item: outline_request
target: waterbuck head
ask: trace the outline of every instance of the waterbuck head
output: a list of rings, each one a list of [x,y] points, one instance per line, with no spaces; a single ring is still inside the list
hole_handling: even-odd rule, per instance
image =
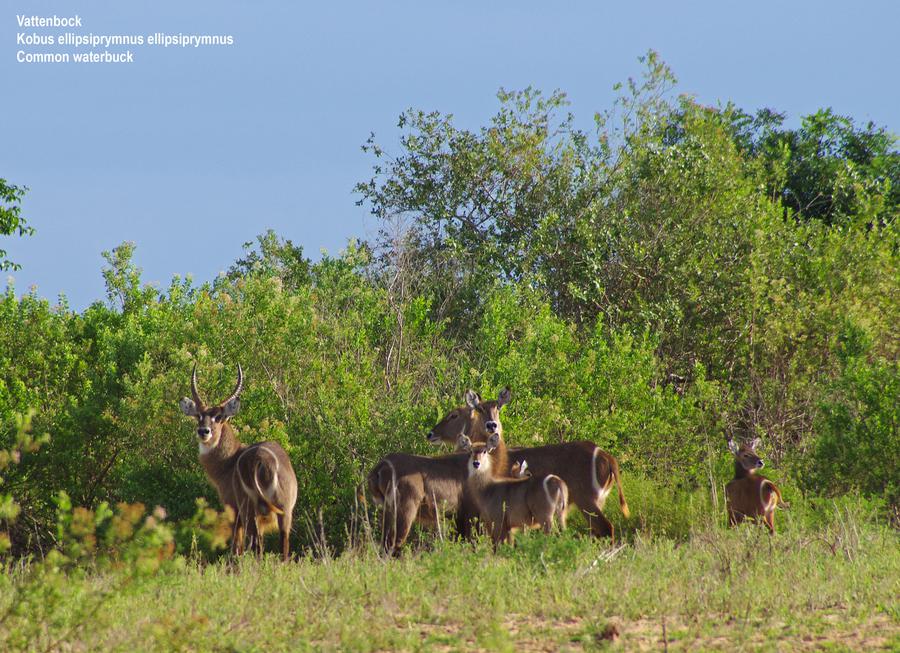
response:
[[[469,452],[468,471],[469,475],[481,475],[490,476],[493,462],[490,455],[501,445],[501,436],[497,432],[488,437],[487,442],[483,445],[474,445],[469,437],[463,433],[459,435],[457,441],[457,451]]]
[[[229,397],[217,405],[207,407],[200,397],[197,387],[197,368],[195,363],[192,374],[191,383],[192,400],[186,397],[180,400],[181,409],[185,415],[196,418],[198,423],[196,434],[201,454],[208,453],[217,447],[222,437],[222,430],[228,419],[238,412],[240,405],[239,396],[242,390],[243,382],[242,368],[238,363],[238,373],[237,384]]]
[[[763,467],[764,463],[756,452],[756,448],[761,444],[761,439],[757,437],[748,442],[744,442],[739,447],[730,436],[727,441],[728,448],[735,457],[735,471],[741,475],[750,474],[755,474],[757,470]]]
[[[479,395],[472,390],[467,390],[465,397],[466,406],[451,410],[427,435],[429,442],[436,444],[444,443],[458,445],[458,437],[460,433],[467,434],[474,442],[484,442],[492,435],[496,434],[502,437],[502,424],[500,418],[500,410],[511,400],[511,393],[508,387],[500,392],[496,400],[488,401],[483,401]]]

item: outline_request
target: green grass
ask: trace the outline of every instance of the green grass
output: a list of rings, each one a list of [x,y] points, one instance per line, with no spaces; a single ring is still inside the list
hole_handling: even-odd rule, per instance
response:
[[[680,537],[624,528],[625,541],[618,549],[571,532],[561,536],[519,535],[515,548],[502,547],[494,554],[484,541],[476,546],[431,540],[396,559],[382,559],[368,543],[334,558],[306,558],[284,566],[273,557],[209,564],[183,559],[150,577],[129,575],[128,570],[76,573],[33,580],[20,566],[0,577],[0,649],[87,651],[500,650],[680,650],[847,651],[900,649],[900,548],[896,531],[872,518],[862,503],[849,500],[822,506],[800,504],[780,515],[779,534],[771,538],[760,528],[726,529],[716,523],[705,524]]]

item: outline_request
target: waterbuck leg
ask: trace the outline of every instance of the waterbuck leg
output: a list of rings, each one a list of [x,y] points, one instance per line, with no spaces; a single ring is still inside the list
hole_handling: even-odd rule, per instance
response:
[[[418,511],[421,501],[414,498],[407,498],[400,501],[395,516],[395,530],[392,549],[386,551],[395,555],[399,553],[408,536]]]
[[[286,511],[284,514],[278,516],[278,523],[279,531],[281,536],[282,552],[283,561],[288,562],[290,558],[290,536],[292,519],[292,515]]]
[[[233,555],[241,555],[243,551],[244,535],[244,527],[240,516],[236,515],[233,526],[231,550]]]
[[[256,542],[255,552],[257,557],[260,558],[264,555],[264,532],[265,518],[260,518],[258,515],[255,519],[257,541]]]
[[[456,514],[455,520],[456,536],[466,541],[471,541],[473,537],[474,521],[477,515],[477,507],[471,498],[464,496],[459,509]]]
[[[245,518],[246,522],[247,542],[247,551],[255,552],[257,547],[257,543],[259,539],[259,534],[256,517],[255,515],[249,515]]]
[[[470,493],[464,492],[459,506],[459,510],[456,511],[456,537],[461,538],[466,541],[471,542],[474,535],[475,527],[475,520],[478,515],[478,506]]]
[[[382,511],[382,549],[387,553],[393,550],[396,537],[396,506],[389,507],[386,505]]]
[[[509,536],[510,532],[503,521],[497,521],[486,525],[490,533],[493,548],[495,551],[497,547],[501,542],[505,542]]]

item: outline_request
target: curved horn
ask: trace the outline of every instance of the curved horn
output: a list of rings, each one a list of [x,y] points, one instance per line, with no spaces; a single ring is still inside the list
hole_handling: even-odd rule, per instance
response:
[[[197,387],[197,365],[195,362],[193,369],[191,381],[191,391],[193,400],[196,406],[200,409],[203,405],[202,399],[200,398],[199,393]]]
[[[237,383],[234,390],[228,398],[224,401],[222,403],[223,406],[227,404],[238,397],[242,391],[243,383],[243,376],[242,369],[240,363],[238,363],[238,376]]]

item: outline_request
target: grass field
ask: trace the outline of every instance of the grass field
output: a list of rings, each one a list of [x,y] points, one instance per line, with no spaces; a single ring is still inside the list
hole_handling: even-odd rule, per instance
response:
[[[272,557],[210,563],[181,557],[152,576],[132,575],[128,570],[32,575],[21,565],[9,567],[0,584],[0,650],[71,651],[512,650],[698,650],[829,651],[900,650],[900,549],[896,530],[863,514],[851,501],[812,518],[802,505],[781,515],[780,532],[773,538],[756,526],[731,530],[710,522],[679,538],[626,529],[619,547],[587,539],[576,528],[561,536],[519,535],[516,545],[493,552],[485,542],[469,545],[424,537],[399,559],[382,559],[367,540],[338,556],[307,556],[285,566]]]

